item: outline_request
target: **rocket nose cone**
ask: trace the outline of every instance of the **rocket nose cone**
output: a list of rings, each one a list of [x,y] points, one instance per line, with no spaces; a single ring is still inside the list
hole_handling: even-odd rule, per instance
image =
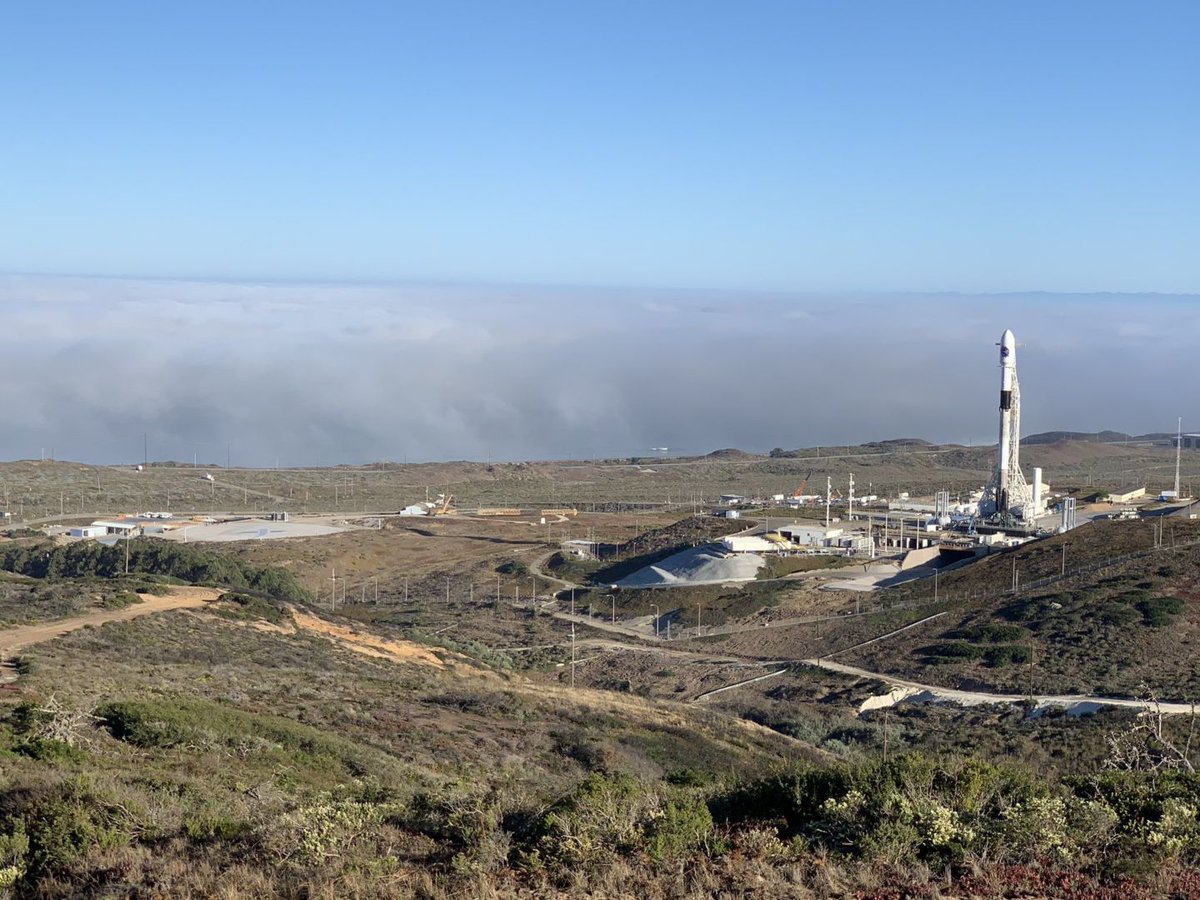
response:
[[[1002,363],[1010,362],[1015,360],[1015,355],[1016,343],[1014,333],[1010,330],[1004,330],[1000,344],[1000,354]]]

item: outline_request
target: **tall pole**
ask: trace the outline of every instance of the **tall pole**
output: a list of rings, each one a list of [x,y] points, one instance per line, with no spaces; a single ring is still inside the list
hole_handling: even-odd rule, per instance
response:
[[[1180,416],[1177,424],[1176,459],[1174,488],[1176,501],[1180,498],[1180,489],[1181,491],[1180,476],[1181,448],[1182,444],[1182,420]]]
[[[831,498],[832,486],[831,477],[827,476],[826,505],[825,527],[828,529],[831,523]]]
[[[1062,553],[1061,558],[1061,568],[1060,575],[1065,576],[1066,548],[1066,544],[1065,541],[1061,548]]]
[[[570,686],[573,690],[575,686],[576,645],[576,630],[575,623],[571,622],[571,657],[570,680]]]

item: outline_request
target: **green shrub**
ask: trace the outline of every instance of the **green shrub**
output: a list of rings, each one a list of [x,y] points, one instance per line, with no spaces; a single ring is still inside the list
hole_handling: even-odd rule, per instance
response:
[[[1136,609],[1142,613],[1144,623],[1151,627],[1163,627],[1171,624],[1183,610],[1185,605],[1182,599],[1174,597],[1153,597],[1139,601],[1136,605]]]
[[[262,620],[279,625],[291,620],[290,615],[276,604],[264,599],[238,592],[230,592],[222,595],[219,599],[229,605],[215,608],[216,614],[225,618],[245,621]]]
[[[1032,659],[1032,651],[1029,646],[1016,644],[1003,644],[987,648],[984,658],[988,666],[999,668],[1014,663],[1018,664],[1027,663]]]
[[[937,663],[963,660],[968,661],[982,659],[985,654],[984,648],[962,641],[947,641],[921,648],[918,652],[925,656],[930,662]]]
[[[678,857],[704,843],[712,832],[713,820],[707,805],[699,796],[681,796],[667,800],[660,812],[650,820],[646,829],[646,847],[649,854],[656,859],[673,858]]]
[[[954,639],[959,639],[977,643],[1010,643],[1020,640],[1027,635],[1027,631],[1019,626],[991,624],[959,629],[948,633],[946,637]]]
[[[83,578],[91,577],[114,578],[124,576],[128,551],[128,572],[143,580],[150,576],[163,576],[193,584],[208,584],[252,590],[278,599],[311,600],[309,593],[300,586],[293,574],[285,569],[255,566],[216,552],[191,545],[151,539],[121,541],[119,546],[108,546],[92,541],[83,541],[61,546],[49,543],[0,547],[0,569],[42,579]]]

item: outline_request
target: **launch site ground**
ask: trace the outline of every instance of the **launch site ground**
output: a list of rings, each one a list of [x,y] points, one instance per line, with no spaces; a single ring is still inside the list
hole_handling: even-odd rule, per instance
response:
[[[1173,482],[1175,453],[1170,447],[1072,442],[1026,445],[1026,464],[1043,466],[1053,489],[1080,498],[1079,527],[957,564],[922,563],[903,571],[904,554],[863,559],[819,552],[774,557],[750,580],[646,589],[612,586],[675,554],[737,535],[823,518],[824,509],[746,509],[737,520],[711,515],[721,494],[790,495],[800,483],[855,482],[880,497],[977,490],[987,477],[995,450],[905,443],[767,457],[727,450],[701,458],[562,463],[394,465],[293,470],[223,469],[185,466],[95,467],[53,461],[0,464],[9,517],[0,551],[12,571],[0,574],[0,647],[38,627],[38,641],[10,651],[0,681],[12,704],[33,700],[142,717],[136,731],[80,723],[82,768],[103,757],[106,777],[147,804],[160,802],[144,771],[149,764],[170,781],[180,759],[205,769],[195,777],[250,823],[282,803],[279,778],[336,792],[346,780],[362,779],[364,797],[378,785],[481,785],[503,797],[555,797],[587,777],[635,777],[684,785],[767,776],[799,763],[874,760],[912,751],[1019,763],[1049,777],[1102,771],[1113,753],[1112,736],[1136,729],[1146,708],[1162,713],[1162,738],[1185,744],[1200,686],[1200,522],[1182,514],[1163,519],[1090,520],[1114,506],[1085,499],[1138,481],[1155,493]],[[199,585],[279,569],[295,577],[296,590],[252,587],[147,601],[176,579],[144,580],[163,543],[152,536],[98,543],[45,533],[150,510],[195,522],[170,535]],[[431,871],[455,871],[424,837],[398,829],[390,853]],[[823,897],[849,894],[822,885],[824,862],[795,877]],[[1200,454],[1183,454],[1183,483],[1200,475]],[[829,589],[862,578],[882,582],[869,591]],[[193,541],[202,529],[224,529],[222,542]],[[437,515],[400,516],[428,499]],[[126,549],[134,562],[128,577],[120,570]],[[213,862],[208,879],[233,870]]]

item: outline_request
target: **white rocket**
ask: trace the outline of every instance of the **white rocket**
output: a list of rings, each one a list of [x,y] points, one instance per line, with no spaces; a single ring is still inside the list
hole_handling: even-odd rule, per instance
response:
[[[1031,493],[1021,471],[1019,459],[1020,435],[1020,394],[1016,368],[1016,342],[1012,330],[1005,330],[999,343],[1000,353],[999,359],[1001,371],[999,436],[996,466],[981,503],[981,512],[988,516],[1010,517],[1021,514],[1032,501]]]
[[[1013,400],[1014,387],[1016,383],[1016,343],[1012,330],[1004,330],[1000,344],[1000,359],[1001,373],[999,438],[996,470],[997,478],[997,506],[999,510],[1008,510],[1010,454],[1016,458],[1019,445],[1019,419],[1017,428],[1013,428],[1014,411]],[[1015,412],[1019,418],[1019,404]]]

